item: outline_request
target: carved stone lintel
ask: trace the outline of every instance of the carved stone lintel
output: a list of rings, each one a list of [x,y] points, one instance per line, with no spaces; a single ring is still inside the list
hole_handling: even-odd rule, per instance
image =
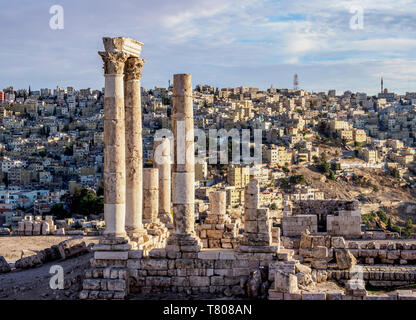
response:
[[[145,62],[145,59],[133,57],[129,57],[131,58],[128,58],[125,64],[125,79],[126,81],[131,80],[140,80],[140,79],[142,75],[142,68]]]
[[[103,59],[104,65],[104,70],[105,74],[115,74],[122,75],[124,71],[124,69],[125,63],[129,55],[127,53],[123,52],[118,52],[114,51],[116,52],[98,52],[98,53],[101,57]]]

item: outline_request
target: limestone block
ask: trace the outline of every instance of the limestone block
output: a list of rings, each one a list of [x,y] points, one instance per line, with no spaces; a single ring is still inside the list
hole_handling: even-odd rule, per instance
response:
[[[362,297],[367,295],[367,292],[365,288],[365,284],[364,280],[358,279],[351,279],[353,280],[349,280],[345,285],[345,293],[348,295],[359,297]]]
[[[246,220],[245,223],[244,228],[246,232],[255,233],[259,232],[258,231],[257,225],[257,221],[250,221]]]
[[[315,259],[311,261],[311,267],[315,269],[321,270],[325,270],[329,267],[328,266],[327,260],[317,260]]]
[[[342,248],[346,248],[346,243],[343,237],[332,237],[331,242],[332,247],[337,249]]]
[[[245,189],[245,208],[250,209],[257,209],[259,206],[259,184],[257,180],[256,179],[252,179]]]
[[[194,172],[173,172],[173,181],[172,196],[172,200],[174,204],[194,204],[195,195],[194,190]]]
[[[297,278],[295,275],[285,273],[279,270],[276,270],[274,278],[275,286],[275,290],[279,292],[288,293],[298,293],[298,289]]]
[[[307,266],[300,263],[296,263],[295,266],[296,273],[301,272],[307,274],[311,274],[311,268],[310,268]]]
[[[207,237],[210,239],[221,239],[223,234],[223,231],[221,230],[209,230],[205,231],[207,232]]]
[[[101,260],[127,260],[128,258],[129,252],[125,251],[95,251],[94,254],[94,259]]]
[[[323,293],[306,292],[302,292],[302,300],[326,300],[326,293],[322,292]]]
[[[205,276],[190,276],[189,278],[190,286],[200,287],[201,286],[209,286],[210,284],[210,277]]]
[[[226,213],[226,192],[224,191],[214,191],[209,194],[210,211],[212,213],[210,214],[223,215]]]
[[[324,259],[328,257],[328,251],[327,247],[321,246],[317,246],[312,249],[312,257],[316,259]]]
[[[3,256],[0,256],[0,273],[6,273],[11,271],[11,267],[10,266],[7,262]]]
[[[349,269],[354,266],[357,262],[355,257],[346,249],[336,249],[335,254],[338,267],[338,268],[342,270]]]
[[[198,259],[207,260],[214,260],[219,259],[220,251],[218,250],[203,250],[198,253]]]
[[[416,250],[402,250],[400,254],[400,255],[402,259],[411,260],[416,260]]]
[[[310,234],[309,230],[305,230],[301,235],[300,248],[303,249],[310,249],[312,246],[312,237]]]
[[[50,232],[50,226],[48,222],[47,221],[43,221],[41,227],[41,234],[44,235],[48,235]]]
[[[399,259],[400,257],[400,250],[395,250],[393,251],[387,251],[387,259],[394,260]]]
[[[144,168],[143,171],[143,189],[151,190],[158,189],[159,185],[159,173],[157,168]]]
[[[268,299],[271,300],[284,300],[284,294],[285,293],[274,290],[270,289],[268,292]]]

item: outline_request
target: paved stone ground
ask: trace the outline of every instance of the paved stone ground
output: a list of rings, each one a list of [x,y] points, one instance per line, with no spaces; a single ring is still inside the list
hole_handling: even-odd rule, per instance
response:
[[[89,261],[93,255],[91,252],[82,256],[62,261],[56,261],[44,264],[36,268],[16,271],[0,275],[0,299],[9,300],[69,300],[78,299],[79,293],[82,287],[82,281],[85,271],[89,266]],[[63,290],[52,290],[50,287],[50,280],[53,275],[49,273],[50,269],[54,265],[61,265],[64,271],[65,286]]]

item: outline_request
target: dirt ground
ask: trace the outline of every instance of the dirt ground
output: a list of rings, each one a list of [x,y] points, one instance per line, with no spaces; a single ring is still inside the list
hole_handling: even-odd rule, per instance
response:
[[[82,256],[61,261],[60,260],[47,263],[32,269],[22,270],[14,270],[5,274],[0,274],[0,299],[17,300],[51,300],[78,299],[79,292],[82,287],[82,282],[85,271],[89,266],[89,262],[94,253],[89,253]],[[4,236],[0,238],[0,256],[4,256],[7,261],[13,265],[16,260],[20,259],[22,251],[25,250],[36,252],[61,242],[68,239],[74,238],[74,236]],[[55,265],[62,266],[64,273],[64,289],[51,289],[50,284],[51,279],[57,272],[50,273],[51,267]],[[99,237],[82,237],[87,246],[91,243],[98,243]]]
[[[35,252],[39,251],[57,244],[65,240],[73,238],[75,236],[0,236],[0,256],[3,256],[10,264],[21,258],[22,250],[27,250]],[[98,243],[98,237],[83,237],[84,240],[87,246],[91,243]]]
[[[36,268],[19,271],[15,270],[9,273],[4,274],[0,274],[0,299],[9,300],[75,300],[79,298],[79,293],[82,288],[82,283],[85,271],[89,266],[89,261],[94,256],[92,252],[82,256],[62,261],[56,261],[44,264]],[[51,289],[50,284],[51,278],[57,273],[50,273],[51,267],[57,265],[62,267],[64,271],[64,289]]]

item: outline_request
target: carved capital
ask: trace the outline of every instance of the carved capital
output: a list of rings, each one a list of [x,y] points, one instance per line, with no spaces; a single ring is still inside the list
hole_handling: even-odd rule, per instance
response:
[[[129,58],[128,58],[126,63],[125,66],[125,80],[138,80],[141,78],[142,74],[142,68],[145,62],[145,60],[141,58],[131,57]]]
[[[104,65],[104,70],[105,74],[115,74],[122,75],[124,71],[124,69],[125,63],[128,57],[128,54],[123,52],[117,51],[119,52],[116,51],[112,52],[98,52],[98,53],[101,57],[103,59]]]

